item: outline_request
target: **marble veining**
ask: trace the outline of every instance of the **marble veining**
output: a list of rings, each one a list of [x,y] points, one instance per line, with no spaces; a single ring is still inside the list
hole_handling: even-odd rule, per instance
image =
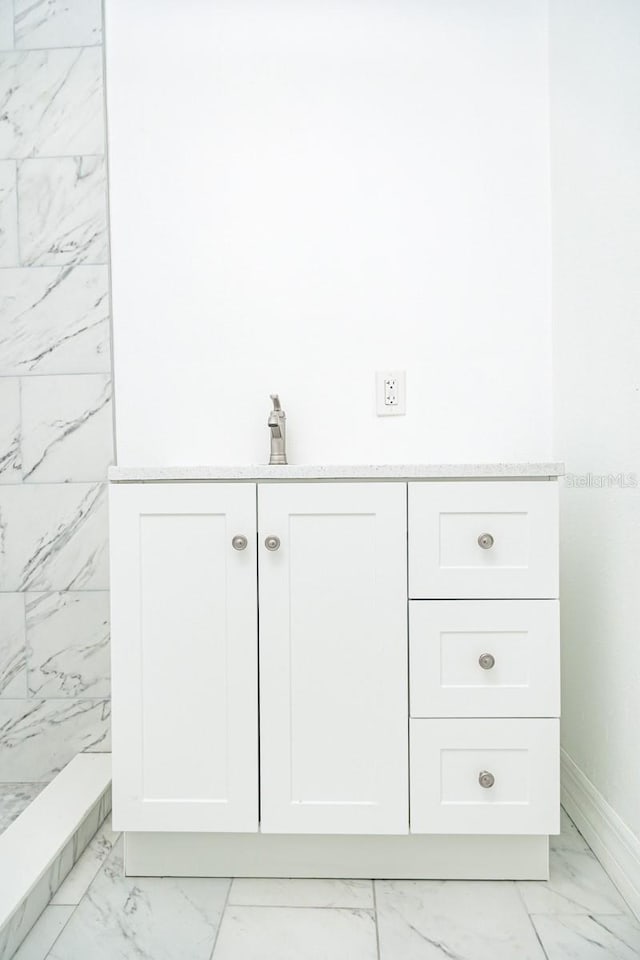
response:
[[[18,261],[17,195],[16,186],[16,163],[12,160],[0,160],[0,267],[12,267],[17,265]]]
[[[575,915],[553,916],[535,915],[532,920],[546,954],[547,960],[636,960],[640,955],[640,925],[625,916],[594,916]]]
[[[109,594],[104,591],[68,591],[52,593],[26,593],[26,629],[28,656],[28,696],[37,698],[60,697],[108,697],[110,692],[109,633]]]
[[[110,481],[119,482],[167,480],[215,480],[360,479],[414,479],[479,478],[556,477],[564,474],[564,464],[557,462],[540,463],[463,464],[321,465],[306,465],[270,466],[266,465],[154,467],[115,466],[110,468],[108,475]]]
[[[110,809],[110,790],[107,786],[110,763],[104,757],[75,757],[65,770],[0,838],[4,870],[0,881],[0,960],[9,960],[41,914],[100,826]]]
[[[85,589],[106,589],[108,585],[107,512],[106,483],[90,484],[78,483],[7,486],[0,486],[0,576],[5,590],[14,591],[30,590],[39,591]]]
[[[31,482],[85,481],[103,479],[113,458],[111,397],[112,393],[110,376],[102,374],[86,374],[73,377],[59,376],[42,376],[25,379],[22,388],[22,452],[23,480]]]
[[[108,751],[110,747],[109,734],[110,705],[108,701],[97,699],[64,699],[36,700],[0,699],[0,769],[4,778],[9,781],[46,781],[51,779],[78,753],[84,751]]]
[[[455,881],[375,881],[381,960],[441,960],[448,957],[457,960],[513,960],[516,956],[522,960],[546,960],[524,907],[512,883]]]
[[[78,46],[89,46],[102,43],[102,19],[101,0],[14,0],[15,16],[15,44],[19,49],[32,48]]]
[[[532,882],[520,881],[518,886],[529,913],[580,914],[617,914],[626,911],[624,901],[598,861],[588,847],[581,849],[568,844],[562,847],[555,846],[550,853],[550,880],[543,885]]]
[[[59,157],[100,154],[105,151],[102,82],[102,57],[100,48],[86,47],[77,49],[58,49],[5,53],[0,58],[0,156],[4,158],[23,158],[39,156]]]
[[[106,373],[110,369],[108,271],[105,265],[4,270],[0,276],[0,374],[49,374]]]
[[[18,378],[2,378],[0,382],[0,483],[11,483],[20,482],[22,475],[22,465],[20,445],[21,429],[20,382]]]
[[[58,265],[84,263],[99,264],[107,262],[108,244],[106,214],[106,180],[104,158],[96,156],[22,160],[18,167],[18,199],[20,206],[19,239],[23,265]]]
[[[108,566],[106,468],[113,461],[107,212],[102,33],[103,0],[0,0],[0,703],[0,776],[22,781],[49,777],[83,748],[105,750],[109,739]],[[15,918],[9,931],[0,930],[0,960],[4,960],[2,942],[12,944],[32,920],[31,910]]]
[[[27,807],[31,802],[45,787],[46,783],[19,782],[15,783],[0,783],[0,832],[4,831]]]
[[[72,873],[68,875],[54,894],[51,900],[51,905],[77,905],[86,893],[101,867],[108,859],[120,835],[112,830],[110,816],[108,816],[93,838],[89,842],[79,859]]]
[[[113,957],[150,958],[161,960],[204,957],[214,960],[429,960],[631,960],[639,955],[639,926],[622,904],[619,914],[528,914],[514,882],[410,881],[375,881],[376,899],[371,899],[371,881],[254,879],[233,881],[225,907],[227,881],[123,877],[122,842],[106,823],[51,902],[81,900],[60,933],[61,919],[45,913],[30,936],[41,952],[17,956],[19,960],[109,960]],[[575,850],[589,849],[567,816],[563,815],[559,848]],[[57,923],[56,938],[49,932]],[[532,885],[544,890],[546,882]]]
[[[87,845],[73,871],[61,884],[51,899],[52,905],[61,904],[78,905],[88,890],[101,867],[108,860],[120,834],[111,830],[111,817],[109,816],[92,839]]]
[[[229,880],[182,878],[125,878],[123,868],[121,838],[114,850],[49,953],[50,960],[85,960],[89,954],[92,960],[111,960],[115,957],[148,957],[154,960],[177,960],[180,956],[193,960],[209,960],[229,887]]]
[[[26,696],[26,649],[24,599],[21,593],[0,593],[0,697],[15,698]]]

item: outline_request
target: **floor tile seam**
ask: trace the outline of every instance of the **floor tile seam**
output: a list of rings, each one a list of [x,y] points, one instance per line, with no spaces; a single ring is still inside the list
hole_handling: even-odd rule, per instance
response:
[[[59,906],[64,907],[72,906],[73,908],[62,926],[58,932],[54,940],[50,946],[45,956],[44,960],[48,960],[50,957],[53,950],[60,937],[77,910],[78,905],[53,904],[49,903],[41,914],[36,923],[38,923],[43,916],[45,911],[52,907],[54,908]],[[30,929],[33,930],[34,926]]]
[[[229,878],[228,886],[225,897],[224,903],[221,911],[210,954],[209,955],[209,960],[213,960],[219,937],[229,903],[229,899],[233,883],[233,878]]]
[[[516,896],[521,905],[533,932],[535,938],[541,949],[544,960],[550,960],[549,956],[543,944],[534,922],[533,915],[528,911],[526,903],[517,882],[514,882],[514,887],[516,892]]]
[[[302,904],[274,904],[252,903],[237,903],[229,901],[228,906],[230,907],[276,909],[309,910],[336,910],[352,912],[356,911],[371,914],[375,913],[375,907],[366,907],[353,905],[349,906]]]

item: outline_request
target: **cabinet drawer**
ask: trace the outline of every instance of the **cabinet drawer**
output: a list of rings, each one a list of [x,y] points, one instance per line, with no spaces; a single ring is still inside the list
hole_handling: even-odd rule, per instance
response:
[[[558,492],[556,483],[549,481],[461,481],[409,483],[409,594],[412,599],[495,598],[554,598],[558,596]]]
[[[452,720],[411,720],[411,832],[441,834],[551,834],[559,832],[559,721],[555,719],[456,719]],[[485,787],[479,782],[482,773],[488,774]]]
[[[482,601],[411,601],[409,613],[410,633],[410,709],[412,717],[555,717],[559,715],[560,688],[559,641],[559,603],[554,600],[516,600]]]

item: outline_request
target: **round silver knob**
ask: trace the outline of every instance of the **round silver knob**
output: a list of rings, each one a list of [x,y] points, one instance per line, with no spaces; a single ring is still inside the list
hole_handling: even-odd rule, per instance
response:
[[[479,545],[483,549],[489,549],[493,546],[494,542],[493,536],[489,533],[484,533],[479,536],[477,541]]]
[[[246,549],[248,542],[247,538],[243,535],[237,535],[232,538],[232,545],[234,549],[238,551],[242,551]]]
[[[478,662],[480,666],[483,670],[489,670],[493,668],[495,664],[495,657],[489,653],[485,653],[480,656]]]
[[[495,778],[493,774],[488,771],[481,771],[479,775],[478,780],[479,784],[484,788],[492,788],[495,782]]]
[[[270,551],[277,551],[279,548],[281,543],[280,539],[276,536],[268,536],[264,541],[266,549]]]

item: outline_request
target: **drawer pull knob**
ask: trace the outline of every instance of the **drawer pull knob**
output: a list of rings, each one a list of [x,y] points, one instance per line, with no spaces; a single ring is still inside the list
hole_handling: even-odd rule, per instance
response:
[[[480,786],[487,789],[493,787],[495,782],[495,778],[493,774],[488,771],[481,771],[479,775],[478,780]]]
[[[273,552],[278,550],[281,544],[280,539],[276,536],[269,536],[264,540],[266,549]]]
[[[232,545],[234,549],[238,551],[242,551],[246,549],[248,542],[247,538],[243,535],[235,535],[232,540]]]
[[[488,653],[484,653],[480,655],[478,662],[480,666],[484,670],[489,670],[493,668],[495,664],[495,658],[492,654]]]
[[[489,549],[493,546],[494,542],[494,537],[489,533],[484,533],[479,536],[477,541],[479,545],[482,549]]]

